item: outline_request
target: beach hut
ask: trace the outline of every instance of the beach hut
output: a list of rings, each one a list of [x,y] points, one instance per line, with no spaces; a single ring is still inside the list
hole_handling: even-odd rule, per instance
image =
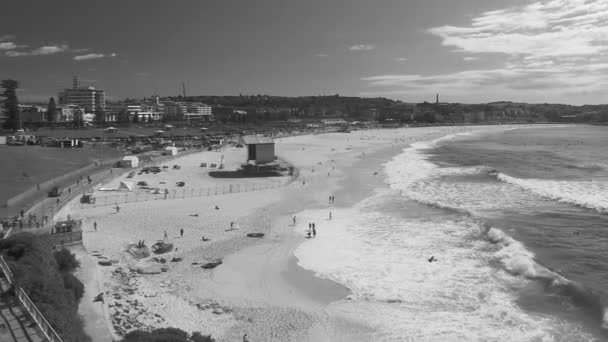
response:
[[[166,132],[162,130],[158,130],[154,132],[154,135],[157,136],[161,136]]]
[[[166,131],[170,131],[174,126],[170,124],[166,124],[165,123],[164,128]]]
[[[0,145],[6,145],[7,143],[7,137],[5,136],[0,136]]]
[[[177,147],[171,146],[167,146],[169,147],[165,147],[164,151],[164,155],[173,156],[177,155],[178,154],[178,150]]]
[[[130,168],[134,168],[138,167],[139,163],[139,161],[138,157],[134,156],[124,156],[120,163],[122,167]]]
[[[105,132],[108,133],[116,133],[117,131],[118,130],[114,127],[109,127],[105,129]]]
[[[254,160],[257,164],[261,164],[271,162],[275,160],[275,154],[274,143],[273,139],[269,137],[251,135],[240,137],[243,144],[247,145],[248,151],[247,161]]]

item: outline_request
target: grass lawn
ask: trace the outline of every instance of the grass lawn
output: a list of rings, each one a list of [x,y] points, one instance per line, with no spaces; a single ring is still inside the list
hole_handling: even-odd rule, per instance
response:
[[[36,146],[0,146],[0,188],[0,203],[4,203],[8,199],[39,183],[88,165],[101,158],[101,152],[99,148],[79,148],[71,149],[47,148]],[[104,151],[104,160],[124,155],[124,152],[106,147]]]

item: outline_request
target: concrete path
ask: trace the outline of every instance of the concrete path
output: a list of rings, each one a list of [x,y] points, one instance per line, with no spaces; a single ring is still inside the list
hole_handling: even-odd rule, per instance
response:
[[[8,293],[10,285],[0,270],[0,341],[7,342],[44,342],[48,341],[43,334],[34,321],[29,318],[29,315],[24,312],[19,305],[17,299]]]

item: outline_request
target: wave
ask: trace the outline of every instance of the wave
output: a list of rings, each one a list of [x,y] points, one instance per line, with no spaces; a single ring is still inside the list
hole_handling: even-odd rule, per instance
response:
[[[531,179],[527,180],[511,177],[486,166],[464,167],[441,167],[429,161],[425,150],[432,149],[442,142],[456,137],[456,134],[429,142],[414,143],[401,154],[384,165],[388,176],[386,182],[394,189],[398,189],[406,196],[422,204],[450,210],[463,215],[472,221],[481,226],[484,238],[499,248],[494,257],[508,273],[533,281],[538,281],[543,284],[547,293],[569,298],[572,303],[581,308],[600,323],[603,329],[608,329],[608,311],[604,307],[600,297],[582,285],[566,278],[555,271],[542,265],[535,259],[535,255],[521,243],[500,230],[489,226],[479,217],[480,209],[506,209],[512,206],[525,206],[526,201],[534,201],[534,197],[539,195],[560,201],[575,204],[604,212],[608,211],[608,184],[604,182],[584,182],[550,181]],[[489,175],[503,181],[498,183],[488,183],[444,182],[441,177],[456,175]],[[534,196],[527,195],[526,192],[532,192]]]
[[[533,253],[526,249],[521,242],[514,239],[500,230],[491,227],[487,232],[487,236],[489,241],[502,247],[495,255],[499,258],[506,270],[512,274],[524,277],[528,279],[541,282],[544,286],[547,293],[557,295],[568,298],[573,304],[581,308],[598,322],[603,329],[608,329],[608,311],[602,303],[600,296],[580,283],[570,280],[550,268],[543,265],[536,260]]]
[[[496,177],[500,180],[507,183],[518,186],[537,195],[564,203],[573,204],[595,210],[601,213],[608,213],[608,182],[602,181],[558,181],[534,179],[525,179],[513,177],[502,173],[497,173]]]

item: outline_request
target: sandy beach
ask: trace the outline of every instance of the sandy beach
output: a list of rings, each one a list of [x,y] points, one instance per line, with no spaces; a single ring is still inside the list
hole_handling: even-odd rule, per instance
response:
[[[506,129],[502,127],[429,127],[358,131],[282,138],[275,140],[277,156],[299,168],[299,177],[284,186],[264,190],[180,199],[158,200],[121,204],[119,213],[111,206],[94,206],[68,205],[60,214],[83,219],[84,247],[92,260],[109,260],[110,266],[96,265],[96,272],[90,272],[85,285],[99,283],[108,311],[101,310],[85,315],[90,334],[112,325],[114,339],[130,330],[171,327],[210,334],[219,341],[236,341],[247,333],[251,341],[366,341],[374,328],[340,315],[340,306],[349,301],[350,289],[329,279],[318,278],[314,273],[299,266],[294,251],[303,244],[324,244],[323,234],[329,233],[349,207],[387,186],[384,182],[383,164],[413,142],[432,140],[446,135],[473,131]],[[240,183],[278,182],[276,178],[234,179],[216,179],[208,176],[208,168],[200,168],[202,162],[224,163],[227,170],[234,169],[245,160],[245,149],[230,147],[220,151],[191,154],[168,162],[166,170],[156,175],[137,175],[132,180],[122,176],[103,186],[115,186],[121,181],[144,182],[173,190],[177,181],[186,181],[186,190]],[[175,248],[167,253],[138,259],[126,250],[144,239],[147,247],[164,238],[165,231]],[[309,222],[316,222],[317,238],[305,239]],[[202,269],[201,264],[221,258],[222,264],[213,269]],[[263,238],[246,237],[247,233],[265,233]],[[107,337],[92,336],[94,341],[107,341]],[[99,321],[99,315],[104,315],[109,325]],[[329,195],[335,195],[335,203],[329,204]],[[105,192],[97,191],[95,196],[108,196]],[[180,165],[180,170],[172,169],[171,165]],[[92,293],[88,293],[83,300],[89,300]],[[97,232],[93,228],[93,222],[97,222]]]

